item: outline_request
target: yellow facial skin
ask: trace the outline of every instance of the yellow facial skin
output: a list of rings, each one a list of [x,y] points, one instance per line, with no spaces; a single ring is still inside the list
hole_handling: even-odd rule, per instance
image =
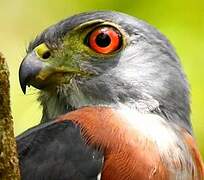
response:
[[[54,87],[63,84],[69,84],[71,79],[75,77],[85,78],[89,78],[95,75],[95,71],[93,71],[91,67],[95,67],[97,63],[100,67],[100,62],[104,63],[104,60],[110,60],[117,59],[117,57],[122,48],[124,48],[126,44],[126,33],[118,26],[110,22],[108,22],[99,19],[99,20],[86,23],[80,25],[73,29],[66,35],[63,38],[59,43],[58,46],[54,47],[48,42],[43,42],[33,49],[33,50],[27,58],[29,58],[31,62],[29,62],[30,64],[34,63],[41,64],[41,69],[35,75],[30,76],[29,84],[35,87],[43,89],[50,89],[52,85]],[[120,31],[122,35],[122,40],[123,44],[121,49],[113,53],[107,54],[101,54],[96,52],[88,46],[86,42],[88,34],[92,31],[99,26],[110,26],[114,27]],[[87,66],[82,66],[85,64]]]
[[[50,56],[51,55],[50,50],[45,43],[41,43],[43,44],[38,45],[34,50],[37,56],[42,59],[48,59]]]

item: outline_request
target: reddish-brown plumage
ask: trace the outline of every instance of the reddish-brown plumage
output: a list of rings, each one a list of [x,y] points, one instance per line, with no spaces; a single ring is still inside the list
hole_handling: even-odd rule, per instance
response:
[[[159,179],[163,179],[168,180],[168,170],[164,166],[160,158],[159,152],[156,148],[154,143],[149,140],[128,126],[124,122],[115,111],[110,108],[104,107],[86,107],[81,109],[71,112],[59,118],[58,121],[65,120],[71,120],[79,125],[85,138],[89,144],[96,146],[104,150],[105,156],[105,163],[103,169],[102,175],[102,179],[109,180],[118,180],[118,179],[122,180],[135,179],[139,180],[150,179],[154,180]]]
[[[201,159],[201,156],[197,148],[195,141],[191,135],[187,132],[184,129],[183,131],[183,135],[187,145],[188,145],[189,148],[192,155],[194,161],[196,165],[199,177],[199,180],[201,179],[202,180],[204,179],[204,165]]]
[[[157,145],[138,131],[127,124],[124,117],[120,116],[117,110],[107,107],[85,107],[69,113],[58,118],[57,121],[70,120],[74,122],[80,126],[82,134],[88,144],[103,150],[105,155],[102,177],[103,180],[142,180],[148,179],[155,180],[166,180],[176,177],[173,171],[169,171],[168,162],[166,164],[161,156]],[[195,166],[197,172],[191,172],[188,179],[198,180],[202,180],[204,176],[204,171],[201,157],[192,136],[186,130],[180,129],[181,133],[180,137],[187,145],[192,156]],[[180,173],[184,167],[179,158],[174,160],[173,164]]]

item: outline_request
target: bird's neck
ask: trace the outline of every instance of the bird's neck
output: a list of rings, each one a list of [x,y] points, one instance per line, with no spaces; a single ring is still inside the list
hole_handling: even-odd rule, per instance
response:
[[[86,97],[84,94],[79,91],[73,91],[69,94],[66,95],[61,93],[51,92],[41,92],[39,97],[38,99],[40,102],[42,106],[43,110],[43,114],[41,122],[47,122],[53,120],[57,117],[61,115],[80,108],[82,107],[89,106],[102,106],[111,107],[119,109],[122,107],[126,107],[130,109],[134,109],[138,111],[143,113],[156,112],[160,113],[158,101],[155,100],[151,98],[143,100],[141,99],[135,100],[130,98],[123,102],[110,100],[108,101],[103,101],[105,100],[90,97]]]
[[[137,111],[143,113],[151,113],[156,114],[160,116],[169,121],[175,122],[192,133],[192,130],[190,124],[187,120],[178,113],[178,110],[173,111],[163,105],[161,106],[159,102],[151,96],[147,94],[143,94],[140,98],[135,99],[127,96],[123,98],[123,101],[120,101],[120,98],[116,98],[112,99],[110,98],[106,99],[102,99],[99,97],[87,95],[76,85],[72,84],[72,87],[61,87],[54,91],[42,91],[38,99],[43,107],[43,114],[41,122],[47,122],[53,120],[57,117],[61,115],[80,108],[87,106],[102,106],[111,107],[119,109],[122,107],[126,107]]]
[[[42,120],[41,118],[41,123],[42,123],[54,120],[54,119],[60,115],[64,114],[70,111],[71,111],[71,107],[68,107],[68,104],[64,103],[66,102],[62,100],[64,99],[59,99],[59,97],[55,94],[51,92],[41,92],[39,97],[38,100],[42,106],[43,111]]]

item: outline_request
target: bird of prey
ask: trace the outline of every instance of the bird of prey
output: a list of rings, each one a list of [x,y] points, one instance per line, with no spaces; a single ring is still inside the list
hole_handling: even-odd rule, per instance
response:
[[[94,180],[99,179],[108,180],[204,180],[204,169],[200,154],[196,145],[192,130],[190,119],[189,87],[186,78],[174,49],[165,37],[153,27],[142,21],[122,13],[107,11],[98,11],[76,15],[66,19],[46,29],[29,45],[26,56],[21,64],[19,72],[20,84],[25,94],[27,85],[40,89],[39,100],[43,108],[42,123],[17,137],[17,142],[22,180]]]

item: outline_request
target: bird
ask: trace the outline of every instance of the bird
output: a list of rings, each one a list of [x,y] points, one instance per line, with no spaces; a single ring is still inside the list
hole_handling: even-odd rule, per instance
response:
[[[25,94],[27,85],[39,89],[38,100],[42,107],[42,118],[38,125],[27,130],[16,138],[22,180],[100,180],[166,180],[170,179],[177,180],[204,180],[204,168],[201,156],[196,143],[190,119],[190,94],[189,85],[178,56],[174,48],[166,37],[155,28],[147,23],[132,16],[120,12],[110,11],[95,11],[78,14],[65,19],[47,28],[41,33],[29,44],[26,55],[19,68],[19,78],[21,89]]]

